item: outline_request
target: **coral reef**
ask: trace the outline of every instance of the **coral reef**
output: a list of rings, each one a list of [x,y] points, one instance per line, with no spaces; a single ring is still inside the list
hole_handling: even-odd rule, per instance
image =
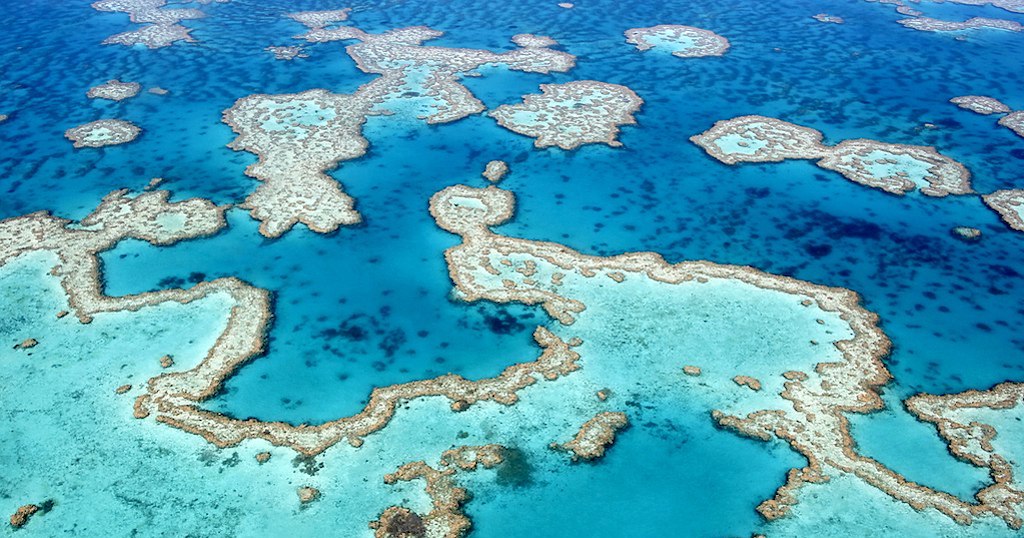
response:
[[[322,29],[332,24],[348,20],[349,13],[352,12],[350,8],[336,10],[316,11],[298,12],[287,14],[288,17],[312,29]]]
[[[915,17],[896,21],[906,27],[920,31],[947,32],[984,28],[1004,30],[1018,32],[1024,28],[1020,23],[1011,20],[974,17],[964,21],[948,21],[925,17]]]
[[[981,230],[972,227],[958,226],[951,230],[954,236],[965,241],[970,242],[979,240],[982,234]]]
[[[504,461],[504,447],[493,444],[481,446],[465,446],[443,452],[438,470],[422,461],[411,462],[402,466],[395,472],[384,477],[385,484],[422,479],[426,484],[426,491],[432,502],[432,509],[428,514],[421,516],[404,507],[394,506],[387,508],[378,519],[369,525],[374,531],[375,538],[402,538],[411,537],[434,538],[461,538],[467,535],[472,524],[462,511],[462,506],[469,498],[468,492],[456,485],[454,477],[457,472],[474,471],[479,465],[491,469]]]
[[[635,45],[638,50],[645,51],[654,48],[662,48],[670,52],[674,56],[685,58],[712,56],[721,56],[725,54],[730,46],[728,39],[711,31],[688,26],[667,24],[650,27],[629,29],[625,32],[626,42]]]
[[[1011,528],[1020,529],[1024,524],[1020,511],[1024,504],[1024,490],[1015,475],[1014,462],[1020,458],[1018,454],[999,453],[992,444],[999,434],[1000,423],[990,424],[971,418],[979,410],[995,411],[999,415],[1012,422],[1020,421],[1024,407],[1024,383],[1004,383],[985,391],[970,390],[962,393],[945,395],[918,394],[904,401],[906,409],[921,420],[935,425],[941,438],[948,443],[949,451],[959,459],[981,468],[987,468],[993,483],[974,494],[979,504],[956,507],[972,515],[990,512],[1006,521]]]
[[[923,16],[922,12],[904,3],[904,0],[869,0],[867,1],[896,6],[896,12],[909,18],[897,20],[896,22],[908,28],[921,31],[940,32],[959,32],[983,28],[1013,31],[1020,31],[1024,27],[1013,20],[975,17],[962,21],[942,20]],[[959,4],[980,6],[988,4],[1011,11],[1022,12],[1024,4],[1019,0],[933,0],[940,3],[946,1]],[[906,0],[916,4],[921,0]],[[963,40],[964,36],[958,36],[957,40]]]
[[[604,143],[614,147],[623,145],[617,139],[620,125],[629,125],[637,123],[633,115],[643,104],[643,100],[630,89],[624,86],[594,81],[576,81],[562,84],[544,84],[540,86],[542,94],[526,95],[522,104],[500,106],[489,113],[502,126],[514,132],[535,138],[535,147],[557,146],[565,150],[572,150],[582,145],[592,143]]]
[[[205,17],[205,12],[192,8],[166,8],[166,0],[99,0],[90,5],[98,11],[127,13],[132,23],[145,25],[138,29],[128,31],[108,37],[101,43],[106,44],[119,44],[127,46],[143,45],[150,49],[165,47],[179,41],[195,41],[190,35],[191,29],[180,24],[181,21]],[[215,0],[223,3],[229,0]]]
[[[303,48],[296,46],[267,46],[264,50],[273,54],[276,59],[289,61],[298,58],[306,58],[308,57]]]
[[[358,40],[357,44],[347,46],[346,51],[364,73],[382,75],[379,79],[360,88],[360,92],[370,93],[385,111],[401,102],[413,78],[421,81],[413,88],[420,96],[434,99],[429,112],[420,117],[430,123],[447,123],[482,111],[486,108],[457,80],[482,66],[492,64],[505,65],[508,69],[534,73],[566,72],[575,65],[575,58],[567,53],[547,48],[558,43],[548,37],[520,34],[511,38],[520,48],[504,53],[494,53],[486,50],[424,46],[423,42],[441,37],[444,33],[425,27],[402,28],[379,34],[370,34],[356,28],[344,26],[332,29],[312,28],[300,37],[310,42],[320,43],[338,40]]]
[[[894,144],[864,139],[845,140],[834,146],[822,145],[822,135],[819,131],[773,118],[758,116],[742,116],[733,119],[718,121],[708,130],[689,139],[717,160],[730,165],[740,162],[777,162],[789,159],[815,159],[819,167],[839,172],[850,181],[900,195],[918,188],[922,194],[938,197],[954,194],[971,194],[970,173],[963,165],[938,153],[933,147]]]
[[[742,375],[738,375],[733,378],[734,383],[739,386],[744,386],[754,391],[760,391],[762,387],[761,383],[758,379],[748,376]]]
[[[23,341],[15,345],[14,348],[15,349],[23,350],[32,348],[38,345],[37,339],[33,338],[28,338]]]
[[[124,120],[106,119],[88,123],[66,130],[64,136],[73,143],[75,148],[90,147],[94,148],[127,143],[138,137],[142,130],[132,123]]]
[[[998,100],[990,97],[972,95],[952,98],[950,101],[964,109],[985,115],[998,114],[1006,114],[998,120],[998,124],[1009,129],[1019,136],[1024,137],[1024,111],[1014,111],[1008,106]]]
[[[838,16],[831,15],[824,13],[820,13],[813,16],[814,19],[820,22],[829,23],[842,24],[845,22],[843,18]]]
[[[1000,217],[1011,229],[1024,232],[1024,190],[1001,190],[982,196],[982,198],[985,204],[998,213]]]
[[[492,160],[487,163],[484,171],[482,174],[490,183],[499,183],[509,172],[509,166],[505,161],[497,160]]]
[[[187,371],[167,371],[147,381],[144,393],[135,400],[134,413],[137,418],[153,417],[160,422],[200,436],[220,447],[233,446],[248,438],[261,438],[280,446],[288,446],[307,456],[315,455],[343,439],[357,447],[363,444],[362,438],[386,426],[403,402],[422,397],[443,397],[451,400],[454,411],[484,400],[512,406],[518,399],[516,392],[541,380],[554,380],[577,369],[578,354],[566,343],[541,326],[533,334],[542,351],[538,360],[510,365],[497,377],[471,381],[454,374],[374,389],[363,412],[316,426],[236,419],[198,408],[196,404],[212,397],[241,366],[264,351],[266,333],[271,321],[270,294],[232,277],[199,283],[188,289],[173,289],[110,298],[102,293],[98,255],[126,238],[141,239],[157,245],[169,245],[181,240],[213,234],[225,226],[224,208],[198,198],[169,204],[166,191],[152,191],[129,198],[127,191],[116,191],[105,197],[101,205],[77,225],[41,212],[0,222],[0,265],[25,252],[44,250],[56,252],[62,263],[53,270],[69,297],[71,311],[85,324],[98,312],[130,311],[170,301],[188,303],[219,293],[234,302],[225,330],[201,362]]]
[[[986,115],[1001,113],[1008,113],[1012,111],[1008,106],[998,100],[991,97],[974,95],[961,96],[950,99],[950,102],[955,104],[961,108],[972,111],[979,114]]]
[[[424,27],[403,28],[375,35],[349,26],[327,28],[331,23],[347,21],[349,10],[292,13],[287,16],[309,28],[300,38],[316,43],[344,40],[359,41],[345,49],[365,73],[381,75],[349,95],[334,94],[318,88],[295,94],[272,95],[258,94],[242,98],[224,113],[223,120],[239,135],[229,147],[258,154],[260,161],[246,169],[247,174],[263,182],[243,204],[260,223],[260,232],[267,237],[278,237],[299,222],[320,233],[329,233],[341,226],[362,222],[353,201],[327,173],[341,162],[364,156],[369,144],[361,132],[367,116],[392,114],[409,100],[432,99],[427,112],[418,116],[429,123],[446,123],[483,111],[485,107],[457,79],[484,65],[501,64],[513,70],[540,73],[569,70],[575,64],[572,55],[546,48],[556,42],[546,37],[523,34],[512,37],[521,48],[501,54],[483,50],[423,46],[422,42],[440,37],[443,33]]]
[[[1009,129],[1019,136],[1024,137],[1024,111],[1014,111],[999,120],[998,124]]]
[[[256,94],[240,99],[229,109],[224,112],[223,119],[239,136],[229,145],[232,149],[252,152],[259,156],[259,161],[248,167],[245,173],[263,182],[246,200],[242,207],[250,209],[253,217],[260,221],[260,232],[266,237],[278,237],[299,221],[319,233],[330,233],[340,226],[361,222],[361,217],[354,207],[354,201],[342,191],[338,182],[324,173],[339,162],[363,156],[369,145],[362,135],[362,126],[374,102],[361,95],[337,95],[318,88],[297,94],[271,95]]]
[[[89,89],[87,93],[87,97],[92,98],[98,98],[119,101],[133,97],[137,95],[141,89],[141,85],[137,82],[122,82],[116,79],[113,79]]]
[[[15,513],[10,516],[9,520],[12,527],[16,528],[20,528],[27,524],[29,520],[33,515],[41,510],[40,506],[33,504],[27,504],[18,508]]]
[[[1024,13],[1024,0],[935,0],[939,2],[944,1],[957,4],[979,6],[984,6],[988,5],[1008,11],[1016,13]]]
[[[566,443],[557,446],[572,453],[574,461],[583,460],[593,460],[603,457],[606,451],[614,442],[618,431],[629,425],[628,417],[623,412],[603,412],[596,415],[582,425],[573,439]]]
[[[307,504],[319,499],[322,493],[316,488],[305,486],[298,488],[297,493],[300,503]]]
[[[876,412],[884,407],[878,390],[892,378],[881,359],[889,353],[890,341],[878,326],[878,316],[860,307],[857,293],[841,288],[829,288],[744,267],[712,264],[703,261],[669,264],[655,253],[633,253],[605,258],[586,256],[558,244],[512,238],[495,234],[488,227],[504,223],[514,212],[513,194],[495,187],[477,189],[457,184],[436,194],[431,200],[431,212],[439,226],[463,237],[463,243],[445,251],[449,272],[461,299],[540,304],[553,318],[570,325],[587,307],[582,301],[559,293],[558,287],[526,283],[516,269],[491,260],[512,259],[553,266],[566,273],[592,278],[611,270],[623,272],[627,278],[647,278],[669,284],[710,282],[719,279],[737,280],[764,289],[793,295],[799,303],[835,313],[848,324],[853,337],[833,343],[842,359],[818,364],[811,375],[796,371],[786,372],[781,398],[792,405],[754,411],[742,417],[712,410],[712,418],[719,426],[745,436],[766,441],[779,438],[808,459],[808,466],[790,471],[786,483],[757,509],[765,518],[772,519],[786,515],[797,501],[796,491],[805,484],[824,482],[836,474],[850,474],[894,498],[919,510],[934,509],[962,524],[969,524],[977,517],[996,516],[1013,528],[1018,521],[1007,516],[1016,501],[987,495],[976,504],[966,503],[952,495],[910,481],[877,461],[857,453],[846,414]]]

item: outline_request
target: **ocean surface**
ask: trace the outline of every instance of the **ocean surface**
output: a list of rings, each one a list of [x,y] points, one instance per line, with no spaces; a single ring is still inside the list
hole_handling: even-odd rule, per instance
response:
[[[670,262],[708,260],[855,290],[893,343],[881,412],[849,416],[857,450],[911,480],[968,501],[990,481],[987,471],[952,457],[932,424],[917,422],[901,403],[914,393],[946,394],[1024,379],[1024,234],[1009,229],[977,196],[895,196],[851,182],[806,160],[726,166],[688,140],[720,120],[755,113],[818,129],[830,144],[855,137],[932,147],[967,166],[977,193],[1024,187],[1024,137],[947,101],[959,95],[987,95],[1024,110],[1024,33],[985,29],[937,34],[904,28],[892,6],[861,0],[579,1],[569,10],[552,1],[434,0],[383,1],[239,0],[198,6],[208,17],[185,21],[195,40],[157,49],[100,44],[106,37],[136,27],[125,14],[96,11],[85,0],[2,2],[0,122],[0,220],[42,211],[75,221],[88,215],[111,190],[141,190],[156,176],[174,201],[197,197],[238,204],[259,184],[244,172],[258,157],[226,147],[236,134],[220,120],[224,110],[246,95],[293,93],[315,88],[349,94],[374,77],[359,71],[341,41],[309,45],[293,37],[305,30],[284,13],[352,7],[347,24],[373,33],[420,24],[445,32],[429,45],[506,51],[520,32],[552,36],[578,63],[567,73],[533,74],[491,66],[461,81],[490,109],[519,102],[541,84],[594,80],[628,86],[645,100],[634,125],[622,126],[619,148],[594,143],[572,151],[539,148],[482,113],[437,126],[400,115],[369,117],[363,131],[370,151],[329,172],[355,200],[365,222],[320,235],[299,225],[278,239],[263,238],[246,210],[230,209],[227,227],[214,236],[161,247],[130,239],[101,254],[103,288],[111,297],[187,286],[230,275],[273,293],[274,318],[265,353],[237,372],[204,408],[240,418],[314,425],[360,412],[374,388],[456,372],[476,381],[539,355],[532,334],[538,324],[584,340],[580,372],[526,389],[514,407],[483,403],[457,415],[439,398],[413,400],[357,450],[343,442],[311,460],[261,440],[221,449],[190,433],[132,417],[132,399],[113,390],[160,374],[159,356],[172,354],[179,368],[197,364],[223,328],[230,305],[218,297],[100,315],[88,326],[52,313],[69,308],[47,252],[26,253],[0,266],[0,512],[8,516],[24,503],[53,501],[20,530],[0,523],[0,536],[371,536],[368,524],[391,504],[426,512],[431,505],[420,481],[384,485],[381,476],[420,458],[432,464],[453,444],[499,443],[517,451],[513,465],[457,475],[472,497],[465,507],[476,537],[561,536],[1012,536],[1018,532],[991,518],[962,526],[933,510],[919,512],[850,476],[806,487],[791,515],[769,522],[754,509],[807,460],[781,441],[759,442],[716,427],[709,410],[735,403],[678,375],[680,355],[700,353],[767,378],[821,359],[753,339],[761,330],[803,341],[815,329],[766,299],[727,288],[720,298],[677,296],[657,288],[586,292],[611,315],[586,317],[566,332],[538,306],[455,299],[443,252],[460,239],[436,226],[426,206],[432,194],[452,184],[486,185],[479,173],[490,159],[506,160],[513,171],[499,186],[517,197],[515,217],[495,231],[511,237],[557,242],[594,257],[653,250]],[[685,59],[625,44],[625,29],[677,23],[712,30],[732,43],[724,56]],[[593,392],[606,386],[631,421],[602,459],[576,463],[547,445],[570,440],[583,421],[604,408]],[[129,120],[144,130],[134,143],[74,150],[63,131],[104,117]],[[996,8],[925,1],[912,6],[937,19],[985,17],[1024,21],[1024,15]],[[140,95],[120,102],[86,98],[87,89],[113,78],[142,83]],[[713,316],[719,349],[692,344],[694,322],[711,311]],[[263,47],[302,44],[310,57],[279,61]],[[611,336],[630,329],[645,333],[644,349],[625,349]],[[299,505],[294,489],[310,484],[323,494],[315,503]],[[956,225],[979,228],[982,240],[968,243],[950,233]],[[28,354],[11,346],[31,336],[41,343]],[[815,21],[819,12],[843,17],[844,25]],[[658,311],[634,297],[664,298]],[[253,460],[263,450],[273,454],[266,465]]]

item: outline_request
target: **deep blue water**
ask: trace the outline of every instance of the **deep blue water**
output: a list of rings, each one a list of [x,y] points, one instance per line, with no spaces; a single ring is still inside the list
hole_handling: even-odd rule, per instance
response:
[[[533,149],[533,140],[504,130],[483,114],[438,127],[370,118],[364,131],[371,150],[331,172],[354,198],[366,222],[323,237],[299,227],[277,240],[264,240],[245,211],[231,210],[229,228],[215,237],[162,248],[128,240],[102,256],[107,293],[117,295],[184,286],[221,276],[235,276],[274,292],[276,313],[267,355],[243,369],[209,407],[237,416],[313,424],[357,412],[373,387],[454,372],[478,379],[535,356],[532,329],[548,320],[539,308],[453,302],[442,251],[458,241],[435,226],[426,210],[430,194],[455,183],[477,183],[485,162],[505,158],[513,172],[501,185],[518,195],[517,217],[499,230],[511,236],[556,241],[595,256],[650,249],[673,261],[700,259],[744,265],[859,292],[895,345],[887,364],[896,379],[885,389],[888,411],[853,420],[861,450],[913,479],[967,498],[987,477],[950,457],[930,427],[912,422],[898,402],[916,392],[949,393],[1024,377],[1024,234],[1010,230],[974,196],[932,199],[914,193],[901,198],[851,183],[806,161],[726,167],[687,140],[722,119],[748,114],[771,116],[821,130],[828,143],[859,137],[932,146],[969,167],[977,192],[1024,187],[1024,141],[989,118],[956,108],[947,99],[964,94],[989,95],[1024,109],[1024,34],[994,31],[969,32],[966,40],[902,28],[892,7],[858,0],[757,2],[752,0],[623,2],[581,0],[573,10],[558,9],[552,0],[512,2],[414,0],[354,3],[350,24],[371,32],[420,24],[447,32],[431,45],[509,50],[515,33],[550,35],[578,59],[575,70],[545,76],[490,68],[464,84],[490,108],[518,101],[543,83],[588,79],[627,85],[646,100],[635,125],[622,129],[623,148]],[[158,175],[176,199],[201,196],[222,203],[241,201],[257,184],[243,173],[256,156],[225,147],[235,137],[220,116],[237,99],[253,93],[290,93],[318,87],[346,94],[372,78],[356,69],[340,42],[309,46],[310,58],[283,63],[262,48],[292,43],[302,27],[281,17],[284,12],[345,7],[324,1],[240,0],[201,7],[210,17],[186,22],[197,41],[154,50],[98,45],[103,38],[131,27],[126,15],[95,12],[84,1],[31,0],[0,6],[7,28],[1,36],[0,112],[11,116],[0,128],[0,219],[45,209],[65,218],[81,219],[113,188],[140,189]],[[781,484],[786,470],[803,462],[785,447],[742,440],[713,428],[705,413],[684,413],[673,428],[638,422],[601,463],[539,478],[544,487],[520,490],[481,483],[469,510],[481,536],[596,534],[606,536],[739,535],[765,527],[752,508]],[[622,41],[624,29],[668,23],[705,27],[729,38],[733,46],[724,57],[687,60],[637,51]],[[131,120],[145,130],[135,143],[97,150],[73,150],[61,133],[70,127],[107,116]],[[86,99],[87,88],[112,78],[167,88],[170,95],[142,94],[120,103]],[[929,16],[961,20],[976,15],[1024,21],[1023,17],[996,8],[927,3],[918,7]],[[982,229],[982,241],[966,244],[949,233],[958,224]],[[577,516],[544,524],[567,497]],[[846,24],[821,24],[809,16],[824,11],[845,18]],[[676,468],[681,457],[706,459],[707,467]],[[642,525],[621,514],[641,505]],[[732,471],[722,470],[729,461],[757,462]]]

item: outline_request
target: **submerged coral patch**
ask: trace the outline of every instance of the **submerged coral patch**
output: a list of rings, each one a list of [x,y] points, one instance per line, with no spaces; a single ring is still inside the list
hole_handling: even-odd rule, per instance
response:
[[[817,365],[812,376],[796,371],[786,371],[782,390],[775,394],[790,405],[771,399],[769,406],[741,415],[715,410],[711,416],[720,426],[746,436],[767,441],[777,437],[808,458],[808,466],[790,471],[787,483],[757,509],[769,520],[786,515],[797,501],[796,490],[809,483],[823,483],[833,476],[852,474],[886,494],[917,509],[932,508],[965,525],[978,517],[997,516],[1013,527],[1017,521],[1006,516],[1006,508],[1017,501],[987,496],[977,505],[968,504],[947,493],[914,483],[877,461],[857,453],[845,414],[875,412],[883,407],[878,391],[891,377],[881,360],[889,352],[890,342],[878,326],[878,316],[861,308],[855,293],[764,273],[751,268],[689,261],[671,266],[654,253],[636,253],[607,258],[587,257],[558,244],[516,239],[495,234],[486,227],[501,223],[511,215],[513,202],[508,194],[496,188],[475,189],[460,185],[448,188],[433,197],[430,210],[441,227],[462,235],[464,243],[447,251],[450,274],[461,297],[468,300],[514,301],[540,305],[562,324],[574,324],[594,306],[573,296],[581,291],[579,284],[543,285],[544,277],[527,282],[512,268],[493,260],[504,259],[533,262],[541,273],[557,270],[583,282],[611,271],[621,271],[626,276],[617,286],[634,282],[632,276],[671,286],[710,286],[715,282],[741,282],[758,288],[793,296],[794,304],[813,306],[835,315],[846,323],[852,336],[833,342],[841,357]],[[738,376],[737,382],[765,393],[764,383],[750,376]],[[477,198],[483,207],[472,208],[456,199]]]
[[[593,460],[603,457],[608,447],[614,443],[617,432],[629,425],[629,420],[625,413],[619,412],[603,412],[596,415],[582,425],[574,438],[570,441],[557,446],[570,452],[575,460]]]
[[[820,13],[813,16],[814,19],[820,22],[828,23],[841,24],[845,22],[843,18],[838,16],[831,15],[824,13]]]
[[[128,121],[111,119],[104,119],[84,124],[67,130],[64,135],[67,139],[73,142],[75,148],[91,147],[95,148],[113,145],[123,144],[133,141],[142,131],[139,127]]]
[[[267,46],[264,50],[272,54],[275,58],[275,59],[289,61],[298,58],[304,58],[308,57],[303,48],[296,46]]]
[[[982,198],[985,204],[998,213],[1003,222],[1012,229],[1019,231],[1024,232],[1024,190],[1001,190],[983,196]]]
[[[643,100],[630,89],[624,86],[594,81],[576,81],[563,84],[541,84],[542,94],[526,95],[522,104],[500,106],[488,114],[502,126],[515,132],[535,138],[535,146],[539,148],[555,146],[565,150],[573,150],[582,145],[592,143],[604,143],[614,147],[623,145],[617,139],[620,125],[628,125],[637,123],[633,115],[643,104]]]
[[[483,65],[500,64],[514,70],[537,73],[568,70],[575,64],[572,55],[547,48],[557,42],[547,37],[522,34],[512,38],[521,48],[501,54],[483,50],[422,46],[422,42],[440,37],[443,33],[424,27],[403,28],[373,35],[350,26],[331,27],[348,19],[349,9],[340,10],[293,13],[287,16],[310,29],[300,37],[312,43],[353,39],[359,42],[345,49],[363,72],[380,75],[351,94],[335,94],[319,89],[293,94],[270,95],[258,94],[242,98],[224,113],[224,120],[239,136],[229,147],[258,154],[260,161],[246,169],[247,174],[263,182],[243,204],[260,223],[260,233],[268,237],[278,237],[300,222],[316,232],[329,233],[341,226],[359,223],[362,219],[353,200],[327,172],[342,162],[363,156],[369,144],[361,132],[367,116],[411,114],[430,123],[446,123],[483,111],[485,106],[458,81],[459,77]],[[302,56],[303,52],[297,48],[269,47],[282,60]]]
[[[385,484],[422,479],[426,485],[426,492],[431,501],[431,511],[422,516],[405,507],[399,506],[388,507],[379,518],[368,525],[374,530],[374,538],[398,538],[413,537],[436,538],[460,538],[467,535],[472,525],[462,508],[464,503],[469,500],[469,492],[455,484],[455,473],[476,470],[478,465],[489,469],[503,463],[505,448],[500,445],[493,444],[482,446],[464,446],[445,451],[437,468],[431,466],[422,461],[411,462],[402,466],[396,471],[384,477]]]
[[[999,114],[1006,114],[998,120],[998,124],[1010,130],[1020,137],[1024,137],[1024,111],[1014,111],[1008,106],[995,98],[984,96],[969,95],[954,98],[949,101],[965,109],[984,115]]]
[[[119,44],[127,46],[142,45],[150,49],[166,47],[178,41],[194,41],[190,34],[191,29],[180,24],[181,21],[205,17],[205,12],[192,8],[166,8],[166,0],[100,0],[92,3],[92,8],[99,11],[128,13],[132,23],[143,24],[141,28],[120,33],[106,38],[102,44]],[[215,0],[222,2],[229,0]]]
[[[302,24],[312,29],[317,29],[324,28],[332,24],[348,20],[351,9],[349,8],[335,10],[311,11],[289,13],[287,16],[293,20]]]
[[[773,118],[758,116],[742,116],[732,119],[719,121],[707,131],[694,136],[689,139],[717,160],[730,165],[742,162],[778,162],[789,159],[814,159],[821,168],[837,171],[851,181],[895,194],[904,194],[917,188],[924,195],[940,197],[952,194],[971,194],[970,173],[962,164],[939,153],[932,147],[888,143],[866,139],[846,140],[834,146],[822,145],[822,135],[819,131]]]
[[[999,100],[988,96],[968,95],[966,96],[961,96],[950,99],[950,102],[955,104],[961,108],[975,112],[979,114],[986,115],[1011,112],[1010,108]]]
[[[340,95],[317,89],[296,94],[276,95],[253,95],[240,99],[224,113],[224,121],[239,135],[229,146],[234,149],[256,153],[261,159],[246,170],[247,174],[263,182],[244,204],[261,223],[260,232],[267,237],[279,236],[300,221],[316,232],[328,233],[343,225],[360,222],[361,217],[354,207],[354,202],[326,172],[336,166],[339,161],[354,159],[365,153],[369,143],[362,135],[362,126],[373,104],[372,100],[360,95]]]
[[[509,173],[509,165],[505,161],[499,160],[492,160],[486,164],[484,172],[482,173],[483,177],[492,183],[498,183]]]
[[[950,32],[984,28],[1020,32],[1024,27],[1019,22],[1003,19],[997,19],[977,17],[971,18],[965,21],[948,21],[925,17],[917,17],[913,18],[902,19],[897,22],[908,28],[916,30],[934,32]]]
[[[653,49],[666,51],[677,57],[688,58],[725,55],[730,46],[728,39],[711,31],[689,26],[665,24],[651,27],[630,29],[625,32],[626,42],[635,45],[638,50],[643,51]]]
[[[981,230],[972,227],[958,226],[952,229],[951,231],[954,236],[964,241],[971,242],[979,240],[981,238],[982,234]]]
[[[139,93],[142,85],[137,82],[122,82],[116,79],[113,79],[89,89],[87,93],[87,97],[92,98],[98,98],[119,101],[133,97]]]
[[[10,525],[15,528],[20,528],[26,525],[32,516],[41,510],[40,506],[33,504],[28,504],[20,507],[9,517]]]
[[[902,194],[917,189],[923,194],[938,197],[954,194],[966,194],[972,192],[970,186],[970,174],[962,164],[940,154],[931,147],[884,143],[872,140],[859,139],[844,141],[830,149],[829,153],[817,163],[819,167],[837,171],[851,181],[895,194]]]
[[[999,120],[998,124],[1009,129],[1019,136],[1024,138],[1024,111],[1014,111]]]
[[[716,159],[727,164],[735,164],[739,162],[779,162],[789,159],[807,159],[824,157],[828,150],[822,143],[822,134],[816,130],[773,118],[751,115],[716,122],[709,130],[689,139]]]

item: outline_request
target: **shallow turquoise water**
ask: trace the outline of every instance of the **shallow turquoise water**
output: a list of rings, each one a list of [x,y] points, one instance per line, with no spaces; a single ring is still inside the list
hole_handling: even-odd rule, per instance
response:
[[[674,261],[701,259],[745,265],[860,292],[894,343],[885,412],[853,419],[860,450],[910,478],[967,499],[988,477],[949,456],[929,425],[915,424],[898,402],[917,391],[947,393],[1024,378],[1023,235],[1009,230],[975,197],[889,196],[803,162],[727,167],[687,140],[719,120],[745,114],[772,116],[821,130],[827,143],[858,137],[935,147],[970,168],[978,192],[1023,186],[1024,141],[988,117],[957,109],[947,99],[962,94],[990,95],[1024,109],[1024,35],[995,31],[966,32],[967,40],[904,29],[891,7],[860,1],[589,2],[565,11],[547,2],[418,1],[353,3],[352,24],[370,32],[421,24],[448,32],[431,45],[509,50],[515,33],[550,35],[579,60],[570,73],[539,76],[490,67],[464,84],[490,108],[518,101],[544,83],[589,79],[627,85],[646,100],[634,127],[623,127],[623,148],[533,149],[533,140],[504,130],[483,114],[438,127],[374,116],[366,125],[369,153],[331,173],[356,200],[366,223],[324,237],[300,228],[267,242],[242,210],[229,212],[229,228],[215,237],[159,248],[128,240],[102,256],[106,289],[113,295],[184,286],[221,276],[237,276],[275,293],[276,316],[267,354],[238,373],[208,407],[236,416],[314,424],[359,411],[372,387],[453,372],[479,379],[537,355],[531,332],[549,319],[536,307],[453,302],[442,251],[458,241],[435,226],[425,208],[431,194],[452,183],[482,184],[478,174],[489,159],[507,159],[514,170],[502,185],[518,194],[517,217],[499,231],[512,236],[556,241],[593,255],[651,249]],[[366,488],[364,483],[413,458],[436,459],[458,427],[429,403],[417,404],[408,418],[369,438],[364,453],[337,446],[318,459],[325,467],[313,478],[295,471],[289,451],[277,448],[270,470],[252,462],[262,443],[219,451],[192,435],[132,419],[130,400],[112,393],[127,376],[137,385],[158,371],[155,359],[169,351],[182,361],[197,360],[220,316],[213,307],[145,312],[143,318],[80,327],[50,319],[61,297],[44,295],[44,270],[4,267],[0,361],[3,391],[4,428],[0,432],[0,512],[10,513],[27,499],[54,498],[57,508],[30,523],[40,533],[117,534],[130,526],[143,534],[254,535],[285,529],[308,535],[338,526],[357,534],[385,506],[409,498],[425,507],[421,484]],[[140,188],[159,175],[176,200],[200,195],[222,203],[241,201],[257,184],[242,173],[256,156],[226,148],[233,135],[220,113],[244,95],[323,89],[346,94],[368,81],[337,42],[307,47],[311,58],[280,62],[262,48],[290,44],[302,27],[281,17],[287,11],[343,7],[323,1],[246,1],[201,6],[210,17],[187,22],[198,42],[153,51],[99,46],[103,38],[131,27],[126,15],[95,12],[85,3],[37,0],[0,7],[9,24],[1,39],[0,112],[11,116],[0,128],[0,219],[45,209],[65,218],[82,218],[113,188]],[[475,497],[467,507],[479,536],[602,534],[608,536],[745,535],[758,530],[773,536],[822,534],[998,535],[999,525],[967,529],[915,512],[856,481],[817,486],[791,518],[766,525],[754,510],[803,459],[782,444],[753,442],[714,428],[703,405],[672,405],[670,396],[641,383],[625,408],[633,423],[601,462],[573,465],[545,448],[551,435],[570,435],[596,403],[554,405],[554,391],[503,412],[482,405],[469,442],[514,442],[532,461],[531,479],[515,487],[484,471],[463,478]],[[722,58],[685,59],[636,51],[622,39],[624,29],[669,23],[706,27],[729,38],[733,48]],[[99,150],[73,150],[61,133],[70,127],[107,116],[131,120],[145,130],[136,143]],[[119,103],[85,99],[86,89],[114,77],[169,89],[166,97],[146,93]],[[995,17],[1024,21],[1024,17],[993,8],[926,3],[916,7],[937,18]],[[326,497],[308,510],[297,510],[292,487],[314,478]],[[28,359],[6,345],[40,333],[44,344]],[[965,244],[948,231],[958,224],[979,227],[984,240]],[[847,19],[843,25],[817,23],[809,16],[824,11]],[[142,478],[169,469],[162,494]],[[530,417],[560,417],[536,431]],[[611,366],[604,379],[626,374]]]

